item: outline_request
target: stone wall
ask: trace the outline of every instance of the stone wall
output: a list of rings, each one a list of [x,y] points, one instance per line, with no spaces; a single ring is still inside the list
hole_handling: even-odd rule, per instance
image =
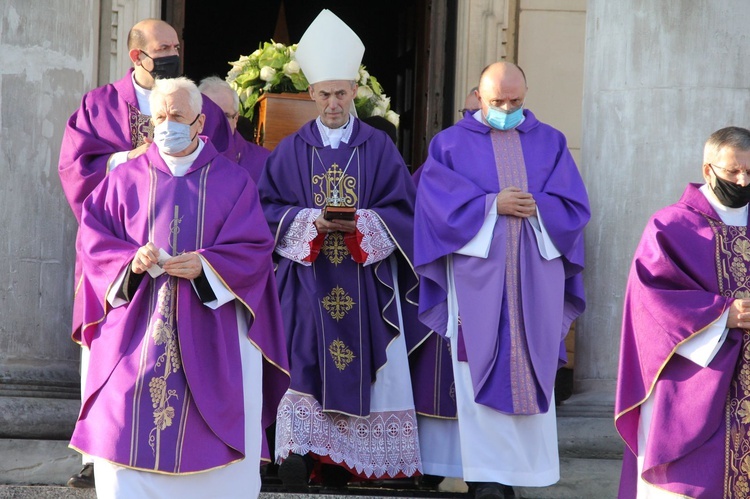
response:
[[[588,0],[583,111],[582,171],[591,199],[593,218],[586,231],[586,273],[587,309],[578,324],[576,350],[576,380],[578,389],[612,390],[617,373],[619,343],[624,289],[632,256],[646,222],[654,211],[678,200],[687,182],[702,182],[701,171],[703,143],[714,130],[729,125],[749,127],[750,71],[746,58],[750,42],[746,21],[750,16],[750,3],[743,0],[676,2],[669,0]]]
[[[18,481],[35,450],[48,458],[48,465],[60,457],[48,454],[53,447],[66,460],[73,454],[62,446],[70,435],[79,406],[79,349],[70,339],[71,306],[73,290],[74,241],[76,222],[62,192],[57,171],[58,154],[66,120],[79,104],[81,95],[96,84],[99,13],[97,0],[51,0],[42,3],[23,0],[6,0],[0,4],[0,52],[3,61],[0,67],[0,175],[0,225],[3,235],[0,247],[0,420],[0,484]],[[41,441],[59,442],[51,447]]]

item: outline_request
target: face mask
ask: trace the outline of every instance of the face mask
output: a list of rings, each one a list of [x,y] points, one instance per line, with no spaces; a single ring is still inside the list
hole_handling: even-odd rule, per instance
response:
[[[514,128],[520,124],[524,120],[523,111],[523,105],[517,109],[508,113],[496,108],[490,107],[485,118],[488,124],[492,127],[499,130],[508,130]]]
[[[716,175],[714,170],[716,182],[712,189],[719,201],[725,206],[733,208],[739,208],[744,206],[750,202],[750,184],[744,187],[732,182],[723,179]]]
[[[155,78],[160,78],[164,79],[169,78],[175,78],[179,76],[180,57],[176,55],[161,57],[157,58],[153,58],[143,51],[140,52],[153,61],[153,69],[150,71],[146,70]]]
[[[189,125],[173,121],[165,121],[155,127],[153,140],[156,144],[159,150],[167,154],[173,154],[178,153],[188,148],[196,136],[190,137],[190,128],[197,120],[200,114]]]

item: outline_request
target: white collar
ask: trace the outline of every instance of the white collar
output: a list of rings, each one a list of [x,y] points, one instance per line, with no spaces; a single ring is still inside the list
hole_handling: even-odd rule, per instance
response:
[[[353,126],[351,126],[353,122],[351,114],[346,124],[341,127],[334,129],[328,127],[323,124],[320,116],[316,119],[316,123],[321,136],[324,147],[329,146],[333,149],[337,149],[342,141],[348,144],[353,131]]]
[[[159,149],[159,153],[175,178],[184,176],[195,161],[205,145],[201,139],[198,139],[198,146],[194,152],[186,156],[178,157],[165,154]]]
[[[142,87],[136,82],[135,77],[135,70],[131,74],[131,79],[135,90],[138,103],[138,107],[142,114],[149,116],[151,115],[150,108],[149,98],[151,93],[151,89],[146,89]]]

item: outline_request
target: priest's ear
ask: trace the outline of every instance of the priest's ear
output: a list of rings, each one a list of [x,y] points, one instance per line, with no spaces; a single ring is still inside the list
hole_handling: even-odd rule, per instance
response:
[[[203,132],[204,127],[206,118],[206,115],[203,113],[201,113],[198,118],[197,122],[198,126],[198,132],[199,134]]]
[[[135,66],[141,65],[140,61],[140,57],[139,57],[141,52],[140,49],[134,48],[129,50],[128,54],[131,61]]]

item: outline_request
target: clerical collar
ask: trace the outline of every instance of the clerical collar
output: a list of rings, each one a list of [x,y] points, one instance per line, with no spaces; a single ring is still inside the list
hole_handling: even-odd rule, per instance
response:
[[[138,103],[138,107],[141,113],[145,115],[150,116],[151,115],[150,108],[149,97],[151,93],[151,89],[146,89],[142,87],[136,82],[135,77],[135,70],[131,74],[131,79],[135,90]]]
[[[165,154],[159,149],[159,153],[172,173],[174,177],[181,177],[185,175],[199,155],[205,144],[201,139],[198,139],[198,146],[194,152],[186,156],[181,157],[177,157]]]
[[[698,188],[706,198],[709,203],[714,209],[722,220],[724,224],[732,226],[743,226],[747,225],[748,219],[748,205],[738,208],[727,207],[720,202],[708,184],[707,183]]]
[[[350,114],[346,124],[341,127],[334,129],[332,129],[324,125],[320,117],[315,120],[324,146],[329,146],[333,149],[337,149],[342,141],[348,144],[352,134],[353,128],[352,123],[354,123]]]

